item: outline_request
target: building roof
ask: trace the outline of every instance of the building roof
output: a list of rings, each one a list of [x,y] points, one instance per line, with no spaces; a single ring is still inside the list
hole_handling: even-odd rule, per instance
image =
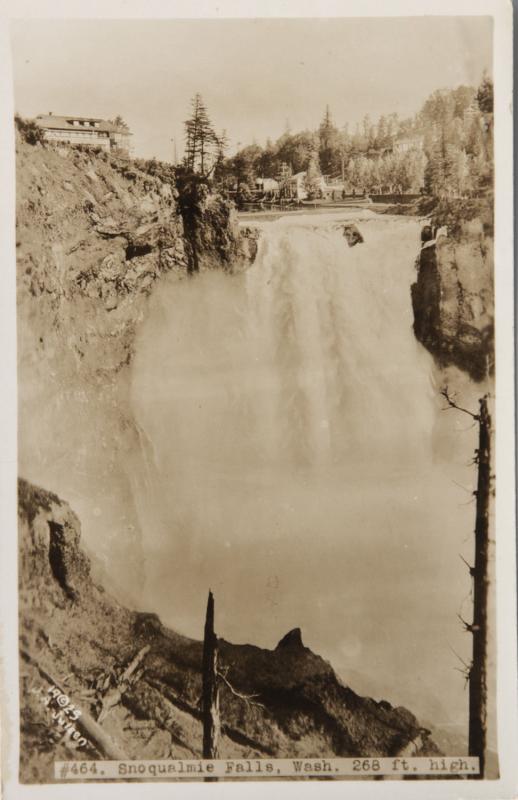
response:
[[[106,120],[100,118],[73,116],[62,116],[52,114],[48,115],[38,115],[35,120],[40,127],[51,130],[76,130],[80,127],[87,130],[91,129],[111,133],[123,133],[130,135],[129,131],[115,126]],[[80,123],[90,123],[89,125],[82,125],[78,126],[73,124],[74,120]],[[91,123],[96,123],[98,124],[92,127]]]

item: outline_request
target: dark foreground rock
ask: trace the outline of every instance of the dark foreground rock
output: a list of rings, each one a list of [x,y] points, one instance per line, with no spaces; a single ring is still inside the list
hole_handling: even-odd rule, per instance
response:
[[[126,758],[192,758],[201,756],[202,734],[200,711],[202,644],[165,628],[156,615],[127,610],[91,579],[89,559],[81,549],[79,521],[69,505],[50,493],[19,480],[20,603],[21,780],[25,782],[51,781],[54,759],[97,759],[121,752]],[[284,637],[274,651],[220,641],[220,663],[227,680],[221,684],[221,757],[364,756],[407,754],[436,754],[440,751],[409,710],[359,696],[339,681],[330,665],[303,645],[301,633],[297,628]],[[44,706],[50,684],[56,685],[83,714],[76,723],[86,744],[62,729],[55,701]]]

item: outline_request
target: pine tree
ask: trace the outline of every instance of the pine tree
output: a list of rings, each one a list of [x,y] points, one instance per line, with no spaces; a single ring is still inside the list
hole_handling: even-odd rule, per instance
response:
[[[186,144],[185,165],[192,172],[198,172],[205,176],[212,163],[217,145],[217,138],[201,95],[197,93],[192,100],[192,116],[184,122]]]
[[[324,174],[341,174],[341,139],[339,131],[334,124],[329,106],[326,106],[325,113],[319,128],[319,157],[321,169]]]
[[[382,149],[388,146],[388,130],[387,121],[386,117],[382,115],[379,119],[376,133],[375,144],[378,149]]]
[[[488,114],[493,113],[493,82],[485,72],[476,96],[477,102],[480,109],[483,113]]]
[[[122,129],[127,131],[129,130],[129,126],[128,125],[123,118],[119,115],[118,115],[112,120],[108,120],[108,122],[118,129]]]
[[[312,199],[319,196],[321,188],[322,175],[320,169],[318,147],[314,147],[309,160],[305,178],[305,187],[308,194],[308,197]]]
[[[215,159],[213,167],[213,177],[216,182],[218,182],[224,177],[225,169],[225,155],[228,148],[229,142],[226,130],[224,129],[219,136],[215,137],[215,144],[216,150]]]
[[[362,122],[363,150],[368,151],[373,145],[375,136],[374,132],[374,128],[369,114],[366,114],[363,119]]]

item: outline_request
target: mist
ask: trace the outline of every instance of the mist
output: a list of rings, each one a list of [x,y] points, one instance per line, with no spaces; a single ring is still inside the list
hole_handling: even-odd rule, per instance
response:
[[[264,224],[256,263],[244,274],[207,273],[157,288],[137,340],[132,376],[132,403],[135,419],[148,444],[146,496],[140,498],[144,580],[139,601],[177,630],[199,639],[208,588],[216,594],[218,634],[230,640],[272,647],[292,627],[302,627],[304,642],[332,662],[346,679],[348,669],[392,678],[395,698],[404,695],[404,686],[439,693],[453,720],[465,719],[467,699],[452,648],[467,659],[469,643],[456,616],[468,603],[470,579],[458,553],[470,554],[473,507],[465,501],[474,475],[468,461],[474,445],[474,433],[460,431],[466,422],[443,412],[431,357],[413,338],[410,293],[420,228],[416,220],[381,220],[365,211],[358,223],[366,242],[350,249],[343,235],[344,213],[284,219]]]

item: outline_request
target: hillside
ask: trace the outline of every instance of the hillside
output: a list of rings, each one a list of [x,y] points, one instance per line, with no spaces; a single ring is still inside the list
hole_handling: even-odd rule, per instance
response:
[[[201,756],[202,733],[199,706],[201,694],[201,644],[165,628],[156,615],[132,612],[115,601],[91,576],[90,561],[81,548],[80,522],[68,504],[53,494],[20,480],[19,496],[21,695],[21,779],[26,783],[52,780],[52,764],[55,759],[121,757],[132,758],[189,758]],[[220,640],[220,661],[227,680],[221,684],[221,712],[223,734],[220,745],[220,757],[354,756],[438,754],[438,748],[410,711],[360,696],[340,682],[330,665],[303,645],[299,629],[289,632],[272,651]],[[52,684],[64,692],[82,713],[75,725],[86,741],[81,747],[59,726],[58,705],[52,701],[46,707],[42,702]],[[143,658],[131,679],[124,681],[123,672],[142,651]]]

